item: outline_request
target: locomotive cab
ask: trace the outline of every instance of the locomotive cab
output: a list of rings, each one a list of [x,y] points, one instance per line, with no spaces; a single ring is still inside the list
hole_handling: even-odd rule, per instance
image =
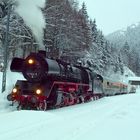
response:
[[[98,74],[93,72],[89,72],[90,79],[89,82],[91,88],[94,95],[95,93],[98,94],[103,94],[103,77],[102,76]]]

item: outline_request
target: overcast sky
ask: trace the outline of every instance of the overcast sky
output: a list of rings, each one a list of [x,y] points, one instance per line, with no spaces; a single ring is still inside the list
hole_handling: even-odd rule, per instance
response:
[[[134,23],[140,22],[140,0],[77,0],[81,3],[84,1],[85,1],[87,8],[88,13],[91,18],[94,19],[95,17],[98,28],[102,30],[105,35],[106,35],[110,33],[119,29],[121,29],[130,25]]]

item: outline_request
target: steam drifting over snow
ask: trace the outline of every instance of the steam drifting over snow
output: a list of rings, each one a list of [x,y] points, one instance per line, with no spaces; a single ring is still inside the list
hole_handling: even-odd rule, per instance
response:
[[[43,30],[45,27],[45,19],[41,10],[45,5],[45,0],[17,0],[18,4],[17,9],[16,7],[16,12],[22,17],[26,24],[32,31],[34,35],[36,40],[39,44],[40,47],[43,48]]]

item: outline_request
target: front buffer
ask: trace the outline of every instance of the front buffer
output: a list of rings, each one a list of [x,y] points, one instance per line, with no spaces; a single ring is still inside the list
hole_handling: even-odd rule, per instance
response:
[[[15,102],[18,103],[18,108],[17,106],[18,111],[20,109],[31,110],[29,109],[36,110],[46,110],[47,108],[47,102],[46,104],[47,95],[45,95],[44,90],[40,85],[39,83],[33,84],[29,82],[20,80],[19,79],[16,83],[16,84],[12,91],[7,97],[8,102],[9,101],[12,101],[12,106]]]

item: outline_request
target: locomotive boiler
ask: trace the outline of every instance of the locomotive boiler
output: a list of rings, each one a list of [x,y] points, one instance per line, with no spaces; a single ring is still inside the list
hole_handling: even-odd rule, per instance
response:
[[[45,51],[40,51],[36,53],[32,53],[24,59],[18,58],[13,58],[10,68],[12,72],[21,72],[25,78],[27,80],[18,80],[15,85],[15,86],[12,91],[7,97],[8,100],[13,102],[18,102],[18,110],[19,108],[26,109],[34,109],[45,110],[50,108],[54,108],[72,105],[84,102],[86,102],[100,98],[104,96],[103,89],[103,77],[97,73],[93,72],[88,68],[78,65],[72,65],[60,59],[50,59],[46,57],[46,55]]]

